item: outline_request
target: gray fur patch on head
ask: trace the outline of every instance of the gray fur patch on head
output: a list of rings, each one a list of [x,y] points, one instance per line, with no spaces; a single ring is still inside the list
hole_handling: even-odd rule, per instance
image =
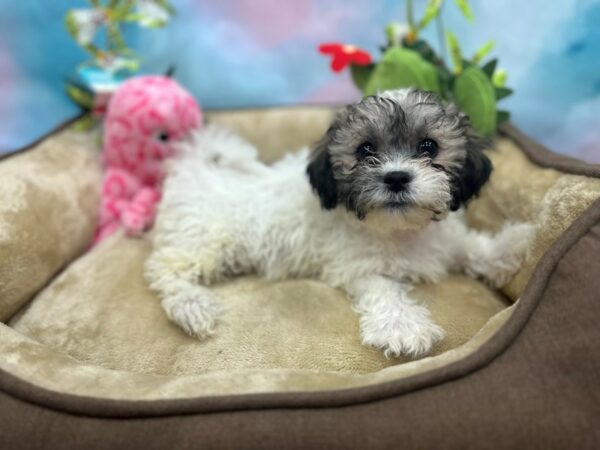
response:
[[[491,165],[483,153],[481,141],[473,131],[466,116],[452,103],[444,103],[435,94],[414,89],[398,89],[365,98],[341,110],[316,150],[308,170],[313,186],[327,209],[339,203],[362,219],[371,211],[384,210],[397,215],[406,214],[415,208],[429,212],[433,219],[467,202],[488,178]],[[410,180],[403,189],[391,191],[384,181],[385,176],[392,172],[408,173]],[[420,151],[420,143],[426,139],[434,140],[438,150],[432,155]],[[366,148],[375,149],[365,155],[357,151],[365,142],[369,144]]]

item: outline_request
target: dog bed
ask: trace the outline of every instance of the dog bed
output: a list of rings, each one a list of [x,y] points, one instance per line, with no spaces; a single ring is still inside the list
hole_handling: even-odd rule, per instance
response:
[[[185,335],[165,317],[157,298],[147,289],[141,270],[150,249],[149,238],[129,239],[118,233],[86,253],[95,224],[101,178],[96,134],[71,131],[67,125],[0,162],[0,448],[217,448],[466,448],[589,448],[600,444],[597,422],[600,417],[600,326],[600,168],[549,152],[511,126],[504,127],[488,152],[495,168],[490,181],[467,209],[468,222],[477,229],[497,230],[508,221],[534,221],[538,228],[521,270],[499,292],[463,275],[453,275],[437,285],[419,285],[413,293],[431,309],[433,317],[446,331],[446,338],[424,359],[385,358],[381,352],[360,345],[357,317],[342,293],[315,281],[299,279],[270,284],[256,277],[243,277],[216,287],[228,310],[215,336],[201,342]],[[207,113],[208,120],[236,130],[260,148],[262,158],[269,162],[319,139],[334,114],[329,108],[297,107]]]

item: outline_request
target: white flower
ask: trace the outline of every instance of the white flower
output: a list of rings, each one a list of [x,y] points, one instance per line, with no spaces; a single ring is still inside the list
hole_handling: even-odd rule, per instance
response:
[[[391,22],[393,23],[388,24],[386,28],[386,33],[390,44],[396,46],[400,46],[403,38],[411,32],[410,28],[407,24],[395,22]]]
[[[74,9],[69,12],[66,19],[67,27],[79,45],[85,46],[91,44],[99,27],[105,22],[106,17],[103,11],[99,9]]]
[[[170,13],[164,2],[157,0],[137,0],[137,11],[140,17],[139,22],[141,26],[150,27],[157,27],[162,26],[170,19]]]

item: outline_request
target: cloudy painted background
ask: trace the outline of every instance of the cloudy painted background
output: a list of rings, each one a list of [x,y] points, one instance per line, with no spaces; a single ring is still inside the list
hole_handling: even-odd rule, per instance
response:
[[[383,27],[388,21],[404,21],[404,2],[400,0],[204,0],[173,0],[179,15],[166,30],[128,30],[128,41],[145,58],[144,71],[162,72],[171,65],[176,66],[176,78],[192,91],[204,108],[219,108],[316,103],[343,103],[359,97],[347,74],[335,75],[328,70],[328,61],[316,53],[317,44],[326,41],[339,41],[357,44],[376,54],[378,45],[384,43]],[[514,122],[526,132],[555,150],[594,162],[600,161],[600,0],[505,0],[499,1],[471,0],[477,22],[469,25],[448,3],[445,14],[446,26],[458,34],[467,55],[489,38],[497,40],[494,54],[509,73],[509,86],[515,88],[517,94],[503,102],[512,113]],[[85,0],[0,0],[0,153],[25,144],[76,112],[62,91],[62,82],[85,57],[63,29],[62,18],[68,8],[86,6]],[[422,7],[426,0],[415,0]]]

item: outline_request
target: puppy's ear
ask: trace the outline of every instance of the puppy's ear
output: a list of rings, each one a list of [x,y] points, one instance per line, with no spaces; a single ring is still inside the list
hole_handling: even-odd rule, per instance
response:
[[[462,205],[466,205],[472,198],[478,195],[481,188],[488,180],[493,168],[492,164],[488,157],[482,151],[488,146],[489,142],[477,136],[471,130],[468,134],[468,139],[466,147],[466,157],[461,172],[457,174],[453,184],[453,198],[451,206],[452,211],[458,210]]]
[[[307,172],[309,179],[311,185],[320,198],[321,204],[324,209],[331,209],[335,208],[338,202],[338,196],[328,147],[330,140],[328,133],[317,144],[313,152],[311,160],[307,168]]]

